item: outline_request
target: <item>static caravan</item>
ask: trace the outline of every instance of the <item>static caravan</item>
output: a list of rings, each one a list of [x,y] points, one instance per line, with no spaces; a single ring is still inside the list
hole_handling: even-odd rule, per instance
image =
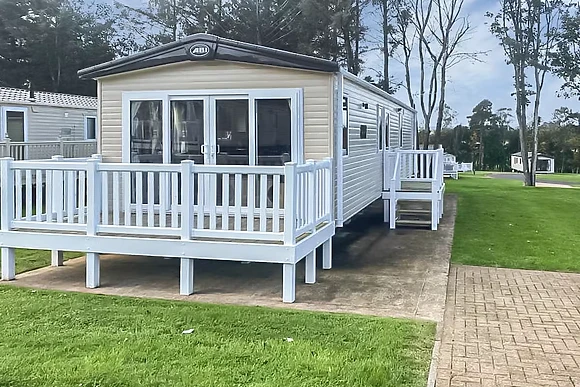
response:
[[[431,203],[432,226],[435,230],[442,214],[443,174],[443,151],[416,151],[416,111],[381,90],[340,69],[336,62],[225,39],[207,34],[196,34],[179,41],[79,71],[81,78],[97,80],[98,104],[98,156],[76,163],[37,163],[3,160],[3,181],[11,181],[29,169],[57,175],[65,182],[55,195],[53,187],[46,186],[36,197],[50,197],[54,211],[37,217],[5,204],[2,210],[3,227],[0,233],[0,242],[5,246],[52,249],[58,265],[61,250],[87,251],[87,287],[99,287],[99,255],[108,253],[181,258],[180,293],[192,294],[194,259],[206,259],[280,263],[283,269],[283,301],[294,302],[296,263],[306,262],[306,283],[315,283],[316,249],[322,247],[323,268],[331,269],[331,241],[336,229],[379,198],[385,202],[385,221],[396,228],[399,200],[423,200]],[[6,189],[7,202],[27,202]],[[8,257],[2,277],[10,278],[13,270]]]
[[[537,159],[537,168],[536,172],[544,174],[553,174],[555,171],[555,162],[554,158],[543,154],[538,154]],[[511,167],[512,171],[517,172],[523,172],[523,164],[521,152],[518,152],[511,155]],[[532,153],[528,151],[528,162],[531,163],[532,159]]]
[[[62,147],[66,147],[63,153],[70,154],[77,157],[90,155],[96,152],[97,122],[97,99],[93,97],[11,88],[0,87],[0,156],[9,155],[17,159],[31,159],[46,158],[60,153]]]

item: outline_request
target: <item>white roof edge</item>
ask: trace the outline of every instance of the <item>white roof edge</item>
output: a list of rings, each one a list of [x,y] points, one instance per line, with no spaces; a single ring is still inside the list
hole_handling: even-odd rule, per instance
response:
[[[389,94],[376,86],[341,68],[339,73],[345,78],[352,81],[357,84],[373,92],[378,94],[401,107],[406,109],[414,113],[417,113],[417,110],[408,105]]]

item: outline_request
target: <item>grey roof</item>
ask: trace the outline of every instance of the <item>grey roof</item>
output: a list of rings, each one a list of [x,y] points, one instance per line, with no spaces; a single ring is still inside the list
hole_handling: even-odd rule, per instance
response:
[[[542,153],[538,153],[538,157],[553,158],[553,157]],[[521,157],[521,152],[516,152],[511,155],[513,156]],[[528,152],[528,158],[531,158],[532,156],[532,152]]]
[[[34,99],[31,99],[29,90],[24,89],[0,87],[0,102],[33,105],[38,105],[55,106],[71,108],[97,109],[97,98],[94,97],[68,94],[56,93],[40,91],[34,91]]]
[[[267,65],[328,72],[339,72],[339,64],[333,61],[271,48],[243,42],[236,41],[208,34],[200,33],[188,36],[178,41],[159,46],[139,53],[80,70],[77,74],[83,79],[89,79],[94,78],[173,63],[189,61],[223,60]]]

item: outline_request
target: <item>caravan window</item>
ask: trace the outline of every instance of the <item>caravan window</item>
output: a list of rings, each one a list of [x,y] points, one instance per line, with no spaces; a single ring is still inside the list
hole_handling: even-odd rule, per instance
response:
[[[348,97],[343,97],[342,120],[343,127],[342,130],[342,144],[343,154],[348,155],[349,147],[349,102]]]
[[[257,143],[258,165],[282,165],[287,162],[291,161],[291,99],[261,99],[256,101],[257,131]]]
[[[399,130],[398,128],[399,136],[399,147],[403,148],[403,109],[399,110]]]
[[[145,162],[160,163],[163,161],[162,154],[163,149],[162,142],[162,101],[158,100],[150,101],[131,101],[130,110],[130,128],[131,138],[130,149],[132,162]]]
[[[95,140],[96,138],[96,117],[87,116],[86,118],[85,116],[85,139],[90,140]]]

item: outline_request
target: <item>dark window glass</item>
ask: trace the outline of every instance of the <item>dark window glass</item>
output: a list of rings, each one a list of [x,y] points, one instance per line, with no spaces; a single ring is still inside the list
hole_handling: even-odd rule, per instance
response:
[[[349,105],[348,107],[349,102],[347,97],[343,97],[342,120],[343,124],[343,128],[342,135],[343,139],[342,144],[343,154],[348,154],[349,132]]]
[[[216,139],[218,148],[217,153],[217,164],[244,165],[249,165],[249,136],[248,132],[249,124],[249,101],[245,99],[240,100],[216,100]]]
[[[130,113],[131,127],[131,142],[130,146],[132,162],[139,162],[162,163],[163,159],[162,155],[163,151],[162,138],[162,101],[131,101]]]
[[[6,111],[6,133],[11,140],[17,142],[23,142],[24,138],[25,124],[24,116],[24,112],[20,111]]]
[[[96,118],[94,117],[87,117],[86,120],[86,125],[87,131],[86,133],[87,139],[92,140],[96,139]]]
[[[257,131],[257,147],[258,165],[282,165],[286,162],[291,161],[291,118],[290,99],[261,99],[256,101]]]
[[[170,109],[171,123],[171,163],[178,163],[187,159],[192,160],[197,164],[204,164],[204,157],[202,151],[202,147],[204,144],[204,102],[201,100],[186,100],[182,101],[171,101]]]

